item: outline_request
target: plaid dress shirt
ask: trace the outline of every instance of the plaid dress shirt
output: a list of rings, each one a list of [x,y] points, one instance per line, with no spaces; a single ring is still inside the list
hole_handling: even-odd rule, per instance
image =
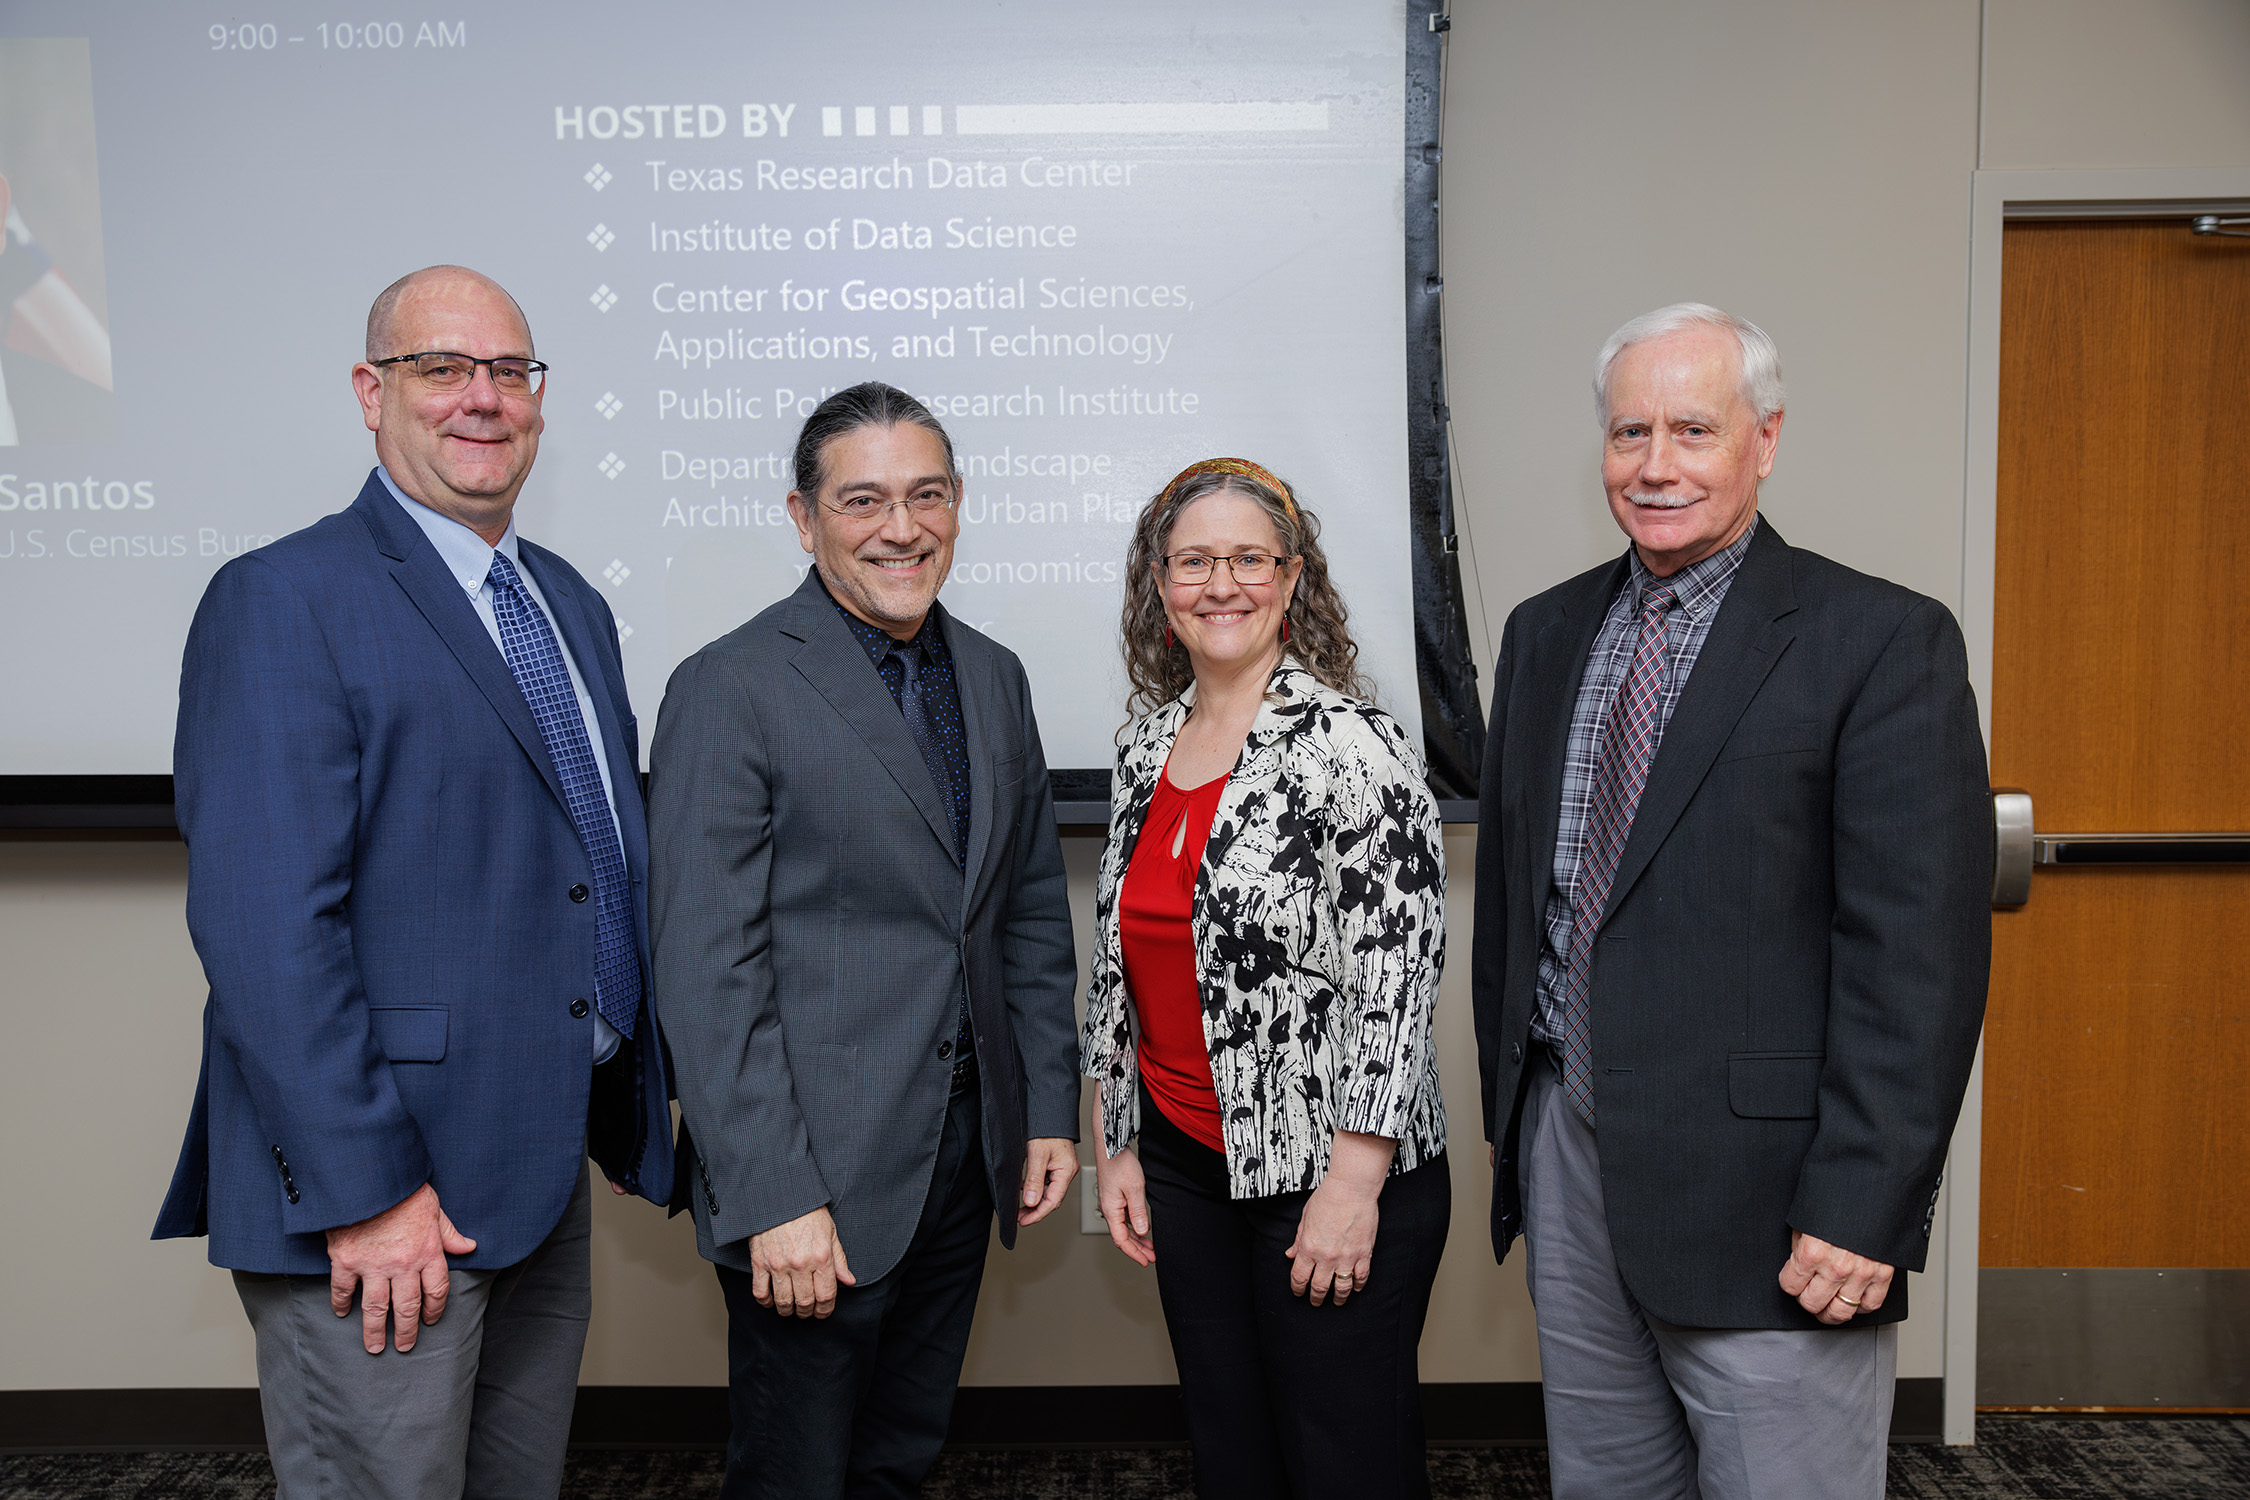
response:
[[[1667,617],[1667,664],[1657,723],[1658,745],[1735,575],[1760,524],[1755,518],[1738,541],[1665,579],[1659,579],[1629,550],[1629,578],[1613,599],[1590,651],[1572,716],[1564,766],[1553,880],[1543,911],[1544,942],[1539,959],[1534,1037],[1559,1049],[1563,1035],[1562,990],[1574,927],[1572,895],[1582,863],[1595,777],[1611,707],[1636,649],[1641,601],[1648,589],[1672,587],[1680,603]]]

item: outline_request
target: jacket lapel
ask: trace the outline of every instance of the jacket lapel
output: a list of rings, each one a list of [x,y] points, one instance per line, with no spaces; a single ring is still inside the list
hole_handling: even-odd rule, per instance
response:
[[[1192,682],[1181,697],[1155,710],[1141,728],[1137,730],[1112,796],[1124,800],[1125,817],[1117,826],[1112,840],[1118,877],[1122,880],[1151,806],[1158,777],[1162,775],[1177,733],[1192,706],[1195,690]]]
[[[1785,619],[1796,610],[1788,547],[1768,523],[1761,522],[1659,743],[1609,895],[1603,921],[1613,915],[1682,814],[1747,707],[1796,633]]]
[[[1547,712],[1529,721],[1533,725],[1526,775],[1516,783],[1528,801],[1529,837],[1523,847],[1540,863],[1523,874],[1543,909],[1552,874],[1559,828],[1562,781],[1571,727],[1588,657],[1628,566],[1622,554],[1614,565],[1591,575],[1585,588],[1563,600],[1557,614],[1540,629],[1533,644],[1534,656],[1524,689],[1524,702],[1546,706]]]
[[[372,474],[355,504],[381,552],[392,561],[391,574],[435,631],[519,743],[559,804],[568,809],[564,793],[532,712],[505,661],[460,586],[421,531],[384,488],[380,479]]]
[[[1122,809],[1122,817],[1116,820],[1103,855],[1101,888],[1109,894],[1097,911],[1097,964],[1105,974],[1122,981],[1121,924],[1118,908],[1123,881],[1152,802],[1156,776],[1160,774],[1194,691],[1192,683],[1184,697],[1161,706],[1137,726],[1119,765],[1112,792],[1114,806]]]
[[[809,570],[794,599],[797,607],[784,628],[804,642],[791,664],[860,736],[919,811],[950,857],[955,852],[951,815],[888,688],[826,594],[815,571]]]
[[[964,643],[964,633],[938,603],[931,607],[952,660],[957,694],[963,714],[971,786],[964,902],[970,901],[976,890],[999,812],[995,804],[997,785],[990,726],[997,722],[1000,713],[991,673],[972,669],[970,651],[976,643]]]
[[[615,807],[624,835],[629,870],[646,871],[645,818],[638,807],[638,768],[628,747],[618,706],[625,701],[623,686],[613,674],[607,644],[580,595],[549,564],[544,550],[523,542],[518,556],[535,580],[592,701],[607,760]]]
[[[1280,780],[1286,739],[1303,721],[1307,703],[1299,687],[1309,676],[1300,668],[1284,665],[1276,671],[1219,800],[1198,879],[1198,904],[1207,890],[1210,873],[1222,866],[1229,850],[1246,825],[1245,805],[1253,796],[1269,791]]]

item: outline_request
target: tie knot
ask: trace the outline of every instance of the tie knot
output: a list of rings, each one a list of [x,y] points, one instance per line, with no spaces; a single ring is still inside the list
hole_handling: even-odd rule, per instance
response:
[[[1649,589],[1642,595],[1642,610],[1644,614],[1654,614],[1660,616],[1668,612],[1678,604],[1678,598],[1676,590],[1667,587]]]
[[[495,549],[487,580],[496,590],[511,589],[519,585],[518,573],[507,555]]]

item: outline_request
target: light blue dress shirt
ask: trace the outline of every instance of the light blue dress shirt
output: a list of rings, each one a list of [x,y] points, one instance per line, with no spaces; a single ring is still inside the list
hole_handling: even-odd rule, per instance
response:
[[[429,539],[445,566],[461,585],[492,640],[505,659],[489,575],[495,550],[506,554],[536,606],[546,617],[567,669],[613,821],[617,823],[615,799],[602,731],[583,677],[530,570],[522,567],[513,519],[495,548],[466,526],[406,496],[381,464],[374,470],[386,488]],[[621,1038],[596,1008],[591,1017],[597,1030],[594,1059],[598,1065],[615,1054]],[[623,847],[622,828],[618,828],[619,847]]]

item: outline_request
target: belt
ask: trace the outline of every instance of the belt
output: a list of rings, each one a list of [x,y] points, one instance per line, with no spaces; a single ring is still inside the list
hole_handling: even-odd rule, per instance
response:
[[[979,1078],[974,1050],[964,1049],[953,1066],[951,1081],[951,1093],[957,1095],[975,1087]]]

